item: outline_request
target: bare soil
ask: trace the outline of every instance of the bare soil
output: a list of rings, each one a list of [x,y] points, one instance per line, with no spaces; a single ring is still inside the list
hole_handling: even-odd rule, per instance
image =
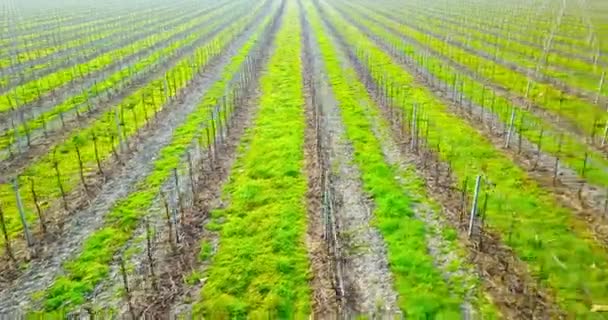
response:
[[[320,129],[321,115],[318,104],[315,100],[313,57],[311,47],[314,43],[310,37],[310,30],[301,1],[298,1],[300,8],[300,22],[302,26],[302,50],[304,93],[306,105],[305,155],[306,171],[308,178],[307,203],[308,226],[307,231],[307,245],[309,258],[313,272],[311,282],[311,286],[313,290],[313,314],[319,318],[334,318],[341,314],[341,290],[337,288],[336,261],[330,250],[330,242],[335,243],[333,229],[325,222],[330,209],[326,199],[327,193],[328,159],[327,150],[323,147],[322,134]]]

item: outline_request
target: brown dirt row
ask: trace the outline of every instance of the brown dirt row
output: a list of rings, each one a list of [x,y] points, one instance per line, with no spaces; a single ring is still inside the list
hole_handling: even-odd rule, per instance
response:
[[[340,313],[339,306],[339,299],[340,291],[336,289],[336,262],[330,251],[328,244],[330,240],[326,220],[323,213],[327,211],[325,199],[327,184],[327,153],[323,146],[320,127],[320,111],[315,99],[313,60],[312,51],[310,47],[310,32],[301,1],[298,1],[300,8],[300,22],[302,26],[302,46],[303,76],[306,113],[305,150],[306,171],[308,178],[307,205],[308,220],[307,237],[307,246],[313,272],[311,282],[311,286],[313,290],[313,316],[320,318],[335,317]]]
[[[335,99],[332,89],[315,36],[306,22],[303,28],[308,41],[305,45],[311,76],[311,97],[312,107],[318,117],[317,128],[319,134],[320,150],[324,165],[322,169],[324,174],[321,195],[325,203],[318,214],[325,218],[324,229],[324,237],[328,250],[330,263],[333,267],[334,288],[338,304],[337,315],[348,318],[359,315],[374,316],[391,316],[399,313],[397,305],[397,294],[394,290],[392,273],[390,272],[385,243],[379,231],[372,226],[374,202],[363,190],[360,170],[354,162],[354,149],[347,138],[339,104]]]

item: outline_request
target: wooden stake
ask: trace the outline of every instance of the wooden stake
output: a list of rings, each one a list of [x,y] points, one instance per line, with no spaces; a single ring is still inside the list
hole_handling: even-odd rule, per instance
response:
[[[119,116],[118,107],[114,109],[114,117],[117,134],[120,152],[123,153],[124,151],[123,138],[121,122],[120,123]]]
[[[212,139],[214,151],[214,159],[217,154],[216,142],[217,140],[217,134],[215,122],[214,114],[215,113],[211,112],[211,117],[212,135]]]
[[[30,184],[32,196],[37,212],[42,230],[43,234],[45,234],[47,230],[47,227],[46,222],[44,218],[42,210],[39,204],[37,194],[35,190],[35,183],[33,178],[30,178]]]
[[[585,152],[585,153],[581,175],[584,179],[585,177],[587,167],[588,157],[588,152]]]
[[[84,167],[81,156],[80,150],[78,146],[78,142],[77,141],[74,143],[76,154],[77,152],[77,156],[79,164],[79,172],[81,181],[86,192],[88,195],[89,191],[88,186],[87,186],[84,174]]]
[[[58,162],[54,156],[53,159],[53,164],[56,175],[57,183],[59,189],[63,200],[64,208],[67,212],[69,209],[66,197],[65,191],[63,187],[61,179],[61,175]],[[56,148],[54,151],[54,155],[55,155],[56,151]]]
[[[28,247],[34,246],[34,242],[27,223],[25,211],[20,194],[18,178],[14,178],[13,181],[13,188],[16,200],[17,207],[20,217]]]
[[[510,141],[512,133],[515,117],[515,107],[512,108],[512,110],[509,125],[505,142],[505,148],[509,148]]]
[[[215,150],[213,149],[212,148],[211,142],[210,131],[208,126],[205,127],[206,132],[207,142],[207,148],[209,151],[210,165],[214,161],[215,155]]]
[[[177,215],[177,209],[175,208],[173,208],[172,212],[174,227],[175,225],[175,237],[176,243],[180,243],[179,231]]]
[[[594,101],[595,104],[598,104],[603,89],[606,73],[606,71],[603,71],[602,73],[598,87],[598,88]]]
[[[414,103],[412,111],[412,116],[411,135],[412,138],[411,143],[411,150],[415,150],[417,147],[416,135],[417,131],[417,121],[416,123],[417,117],[418,105]]]
[[[128,278],[125,264],[124,260],[121,256],[119,259],[121,274],[122,274],[123,284],[124,287],[127,300],[129,311],[131,314],[132,319],[136,319],[135,314],[132,303],[131,294],[128,282]]]
[[[102,175],[103,177],[104,173],[101,164],[98,148],[98,139],[96,134],[94,130],[92,134],[92,138],[94,145],[94,153],[97,166],[98,170],[98,173]]]
[[[482,251],[483,249],[483,230],[485,225],[485,221],[487,213],[488,193],[485,193],[484,196],[483,208],[481,214],[480,230],[479,235],[479,250]]]
[[[1,229],[3,235],[4,241],[5,250],[10,259],[14,262],[15,262],[15,258],[13,254],[7,229],[3,210],[2,209],[1,202],[0,205],[0,231]]]
[[[164,193],[161,193],[161,196],[165,210],[166,218],[167,219],[169,239],[170,242],[173,246],[173,240],[172,235],[173,233],[172,228],[171,213],[167,199]]]
[[[557,178],[559,163],[559,157],[556,157],[555,159],[554,170],[553,181],[552,179],[553,186],[555,186],[557,182]]]
[[[147,254],[150,273],[152,280],[152,288],[157,289],[155,272],[154,269],[154,263],[152,251],[151,238],[151,231],[149,221],[148,219],[145,219],[146,233]]]
[[[44,113],[40,116],[42,122],[43,132],[45,137],[48,137],[47,126],[46,119]]]
[[[522,114],[520,118],[519,124],[519,128],[517,129],[518,133],[518,153],[521,153],[522,141],[522,132],[524,128],[525,120],[525,114]]]
[[[540,159],[542,147],[542,141],[544,133],[544,127],[541,127],[541,129],[539,135],[537,147],[536,158],[535,162],[533,166],[533,170],[537,167],[539,159]]]
[[[468,177],[466,177],[463,183],[463,187],[461,195],[461,202],[460,219],[459,217],[460,223],[462,223],[464,212],[465,214],[466,206],[466,199],[467,192],[466,194],[468,182]]]
[[[65,125],[64,114],[62,110],[59,114],[63,130],[64,128],[65,130]]]
[[[112,153],[114,156],[116,161],[119,161],[120,159],[117,151],[115,147],[115,135],[112,133],[110,136],[111,142],[110,146],[111,144]]]
[[[181,220],[184,221],[184,212],[182,203],[182,199],[180,190],[179,177],[177,168],[174,168],[173,171],[174,179],[176,190],[177,204],[180,211],[181,216]]]
[[[191,184],[192,200],[194,204],[196,193],[195,189],[196,189],[195,181],[194,177],[193,168],[192,158],[190,152],[187,152],[188,169],[189,173],[190,181]]]
[[[608,136],[608,121],[607,119],[605,126],[603,135],[601,143],[601,146],[604,146],[606,144],[606,140]]]
[[[468,237],[470,238],[472,235],[474,223],[474,219],[477,213],[477,207],[479,192],[480,187],[481,183],[481,175],[477,175],[476,181],[473,202],[470,214],[469,224],[468,231]]]

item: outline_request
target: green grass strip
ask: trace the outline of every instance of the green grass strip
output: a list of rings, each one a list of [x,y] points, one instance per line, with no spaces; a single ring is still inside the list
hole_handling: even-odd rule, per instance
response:
[[[307,224],[305,205],[306,179],[303,172],[304,150],[304,99],[302,89],[300,52],[301,48],[301,30],[295,1],[287,1],[283,25],[277,34],[276,49],[269,63],[267,73],[262,76],[260,105],[254,128],[248,131],[239,150],[240,154],[224,191],[230,203],[227,208],[213,212],[214,228],[220,229],[220,248],[213,258],[206,275],[207,280],[203,289],[201,299],[195,306],[194,315],[215,318],[278,318],[282,319],[305,318],[310,312],[309,265],[304,240]]]
[[[425,106],[425,111],[431,120],[427,145],[440,146],[440,157],[451,164],[452,169],[462,185],[464,180],[480,173],[495,184],[488,199],[486,222],[490,228],[504,234],[504,240],[529,267],[532,274],[543,284],[555,292],[557,303],[573,317],[599,318],[598,314],[590,312],[591,304],[606,304],[608,295],[608,255],[593,239],[582,222],[574,218],[572,213],[559,205],[553,196],[530,179],[523,170],[512,163],[508,157],[494,147],[487,139],[461,119],[453,115],[429,89],[414,82],[414,78],[397,65],[394,61],[367,38],[362,37],[359,31],[333,13],[329,17],[350,43],[369,52],[379,72],[373,74],[378,81],[382,75],[401,88],[400,107],[409,113],[414,102]],[[327,5],[326,12],[334,12]],[[469,193],[473,192],[469,183]]]
[[[52,286],[47,290],[44,305],[46,309],[50,311],[67,306],[72,307],[83,303],[87,294],[91,292],[97,284],[107,276],[113,256],[128,240],[138,225],[140,219],[146,215],[149,208],[159,193],[162,185],[171,175],[174,168],[178,167],[186,150],[200,133],[202,128],[208,126],[210,120],[209,116],[211,109],[223,95],[228,84],[253,47],[262,29],[260,26],[257,31],[239,51],[236,58],[225,68],[222,74],[222,81],[216,83],[211,91],[207,92],[195,112],[189,115],[185,123],[175,129],[171,142],[163,148],[154,163],[153,171],[136,187],[136,191],[120,201],[114,206],[106,217],[104,227],[90,235],[84,244],[81,254],[74,260],[64,263],[65,274],[57,278]],[[230,39],[224,34],[219,34],[224,39]]]

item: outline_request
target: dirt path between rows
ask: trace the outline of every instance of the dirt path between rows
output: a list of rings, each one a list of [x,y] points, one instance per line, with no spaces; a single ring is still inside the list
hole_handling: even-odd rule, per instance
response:
[[[450,287],[451,292],[465,290],[464,300],[461,305],[462,319],[479,319],[478,312],[470,301],[480,295],[476,282],[480,278],[474,269],[466,265],[459,263],[462,258],[454,249],[451,243],[442,235],[442,231],[446,230],[451,227],[443,217],[441,212],[437,212],[431,205],[424,194],[409,193],[408,196],[416,200],[413,209],[415,218],[423,222],[426,226],[426,243],[428,252],[433,258],[434,264],[448,284],[452,283],[452,279],[457,278],[464,284],[465,288],[458,288]],[[403,153],[399,143],[393,139],[390,129],[384,126],[381,119],[374,115],[371,110],[372,106],[368,105],[367,101],[361,99],[359,103],[371,125],[373,133],[380,143],[384,157],[388,164],[397,168],[402,172],[414,170],[412,153]],[[340,53],[343,70],[356,69],[345,53]],[[396,178],[402,185],[406,183],[400,175]]]
[[[335,273],[338,277],[337,285],[343,296],[337,296],[343,300],[340,313],[347,317],[359,315],[393,315],[398,313],[397,294],[394,290],[392,275],[389,269],[386,246],[380,233],[372,225],[374,203],[364,191],[361,182],[361,173],[354,163],[353,149],[347,138],[338,103],[334,97],[314,34],[307,25],[309,43],[306,50],[311,50],[312,61],[311,70],[313,77],[314,99],[318,106],[320,120],[321,148],[327,150],[329,170],[327,180],[330,205],[332,209],[328,220],[332,221],[336,232],[334,240],[335,250],[333,259],[337,261]]]
[[[314,40],[310,38],[311,31],[302,2],[298,1],[300,13],[300,22],[302,30],[302,50],[301,55],[303,71],[302,77],[305,100],[306,123],[305,136],[305,166],[308,179],[307,202],[307,211],[308,223],[306,241],[312,272],[312,278],[310,282],[312,290],[312,311],[315,318],[336,318],[342,313],[343,305],[343,289],[339,283],[341,275],[337,274],[337,262],[333,254],[335,249],[335,225],[329,220],[331,208],[329,204],[328,183],[329,169],[328,158],[328,150],[324,147],[325,143],[321,129],[322,114],[316,97],[315,82],[314,58],[311,46],[315,45]]]

